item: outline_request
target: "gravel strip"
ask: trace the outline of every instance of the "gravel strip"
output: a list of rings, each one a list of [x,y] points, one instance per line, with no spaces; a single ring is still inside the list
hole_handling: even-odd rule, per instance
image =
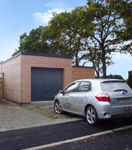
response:
[[[73,117],[61,117],[56,119],[48,118],[44,115],[39,113],[28,110],[19,106],[5,105],[0,105],[0,131],[11,130],[16,129],[27,128],[31,127],[47,125],[60,123],[74,121],[79,120],[79,118]]]

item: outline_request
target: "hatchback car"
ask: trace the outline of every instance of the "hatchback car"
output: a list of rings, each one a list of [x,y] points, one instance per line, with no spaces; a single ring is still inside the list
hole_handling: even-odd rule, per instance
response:
[[[84,80],[79,80],[75,81],[70,84],[63,90],[59,91],[59,93],[55,96],[54,103],[54,108],[55,112],[59,114],[63,111],[69,112],[72,113],[86,117],[86,121],[87,120],[89,124],[94,125],[98,122],[99,119],[109,119],[115,116],[131,116],[132,114],[132,92],[131,88],[127,85],[125,81],[116,79],[82,79]]]

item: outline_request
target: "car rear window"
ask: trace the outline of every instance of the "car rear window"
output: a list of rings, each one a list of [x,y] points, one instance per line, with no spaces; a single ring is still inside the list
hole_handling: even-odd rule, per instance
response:
[[[102,90],[105,91],[111,92],[121,90],[125,90],[129,91],[132,89],[125,83],[127,82],[120,81],[112,82],[114,81],[110,82],[111,81],[107,82],[102,82],[101,85]]]

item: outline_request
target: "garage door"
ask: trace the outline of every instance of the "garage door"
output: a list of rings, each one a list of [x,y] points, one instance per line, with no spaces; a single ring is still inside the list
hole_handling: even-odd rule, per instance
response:
[[[32,101],[40,101],[49,100],[53,100],[54,96],[58,93],[58,91],[62,89],[63,81],[63,69],[59,69],[53,68],[54,69],[48,68],[36,68],[32,67],[31,70],[31,97]]]

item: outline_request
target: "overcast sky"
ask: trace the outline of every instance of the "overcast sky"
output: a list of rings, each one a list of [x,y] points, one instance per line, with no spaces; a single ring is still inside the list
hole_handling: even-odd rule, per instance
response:
[[[69,11],[75,8],[75,7],[85,5],[87,0],[0,0],[0,61],[3,61],[11,57],[11,56],[18,47],[19,45],[19,36],[25,32],[28,33],[32,30],[30,29],[36,28],[42,25],[44,26],[48,24],[48,22],[52,16],[52,12],[56,12],[59,13],[63,11]],[[125,79],[127,79],[129,70],[132,70],[132,57],[129,55],[124,55],[116,54],[111,57],[114,63],[114,64],[107,69],[107,74],[118,74],[122,75]]]

